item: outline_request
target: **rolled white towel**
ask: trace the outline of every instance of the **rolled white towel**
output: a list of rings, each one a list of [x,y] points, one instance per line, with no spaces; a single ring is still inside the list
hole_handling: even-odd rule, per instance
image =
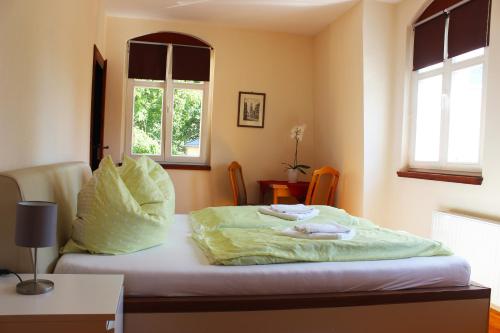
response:
[[[355,229],[351,229],[350,231],[342,233],[306,233],[300,232],[292,228],[288,228],[277,232],[280,235],[295,238],[305,239],[318,240],[350,240],[356,235]]]
[[[310,223],[306,223],[297,225],[293,228],[297,231],[308,234],[321,233],[348,233],[351,229],[342,225],[333,222],[328,224]]]
[[[259,207],[258,211],[263,214],[268,215],[287,220],[293,221],[310,219],[318,215],[319,214],[319,210],[315,209],[307,213],[303,214],[298,214],[284,213],[278,212],[266,207]]]
[[[289,205],[281,204],[272,204],[269,208],[273,210],[281,213],[298,214],[308,213],[314,210],[316,208],[300,204]]]

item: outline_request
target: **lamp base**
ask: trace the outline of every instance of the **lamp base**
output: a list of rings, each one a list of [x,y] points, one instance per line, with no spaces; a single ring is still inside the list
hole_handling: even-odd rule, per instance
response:
[[[54,283],[49,280],[39,279],[35,280],[31,279],[18,283],[16,287],[17,294],[30,295],[34,295],[43,294],[49,292],[54,289]]]

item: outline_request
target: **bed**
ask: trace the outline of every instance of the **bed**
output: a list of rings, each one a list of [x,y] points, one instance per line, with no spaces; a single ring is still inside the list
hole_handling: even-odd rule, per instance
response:
[[[397,290],[416,288],[461,287],[469,285],[470,269],[466,261],[458,256],[423,257],[395,260],[344,262],[303,263],[243,266],[211,266],[190,235],[190,223],[188,215],[176,215],[175,223],[171,226],[164,245],[130,254],[116,256],[81,254],[66,254],[59,258],[54,273],[112,273],[125,274],[125,296],[222,296],[319,293]]]
[[[343,333],[358,332],[487,332],[490,289],[469,283],[469,265],[459,257],[431,257],[363,262],[323,263],[301,263],[257,266],[239,266],[229,267],[209,265],[201,252],[189,237],[189,221],[187,215],[177,215],[165,245],[127,255],[117,256],[100,256],[84,254],[67,254],[59,258],[57,247],[40,250],[39,256],[40,271],[60,273],[119,273],[125,275],[125,332],[163,332],[167,326],[174,332],[195,332],[216,330],[220,332],[339,332]],[[76,211],[76,195],[84,182],[91,176],[87,164],[74,162],[12,171],[0,174],[0,209],[3,219],[0,225],[0,265],[21,272],[30,272],[30,252],[14,246],[15,202],[19,200],[50,200],[59,203],[58,241],[61,246],[69,237],[71,221]]]

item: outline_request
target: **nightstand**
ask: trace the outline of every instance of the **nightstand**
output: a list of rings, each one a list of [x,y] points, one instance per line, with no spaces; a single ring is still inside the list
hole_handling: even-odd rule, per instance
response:
[[[0,277],[0,333],[22,333],[26,332],[49,333],[69,332],[74,333],[80,333],[109,332],[122,333],[123,321],[122,311],[123,307],[123,275],[51,274],[40,274],[39,278],[52,280],[55,285],[53,292],[40,295],[21,295],[16,293],[16,286],[18,279],[13,275]],[[32,278],[32,275],[22,274],[23,279]]]

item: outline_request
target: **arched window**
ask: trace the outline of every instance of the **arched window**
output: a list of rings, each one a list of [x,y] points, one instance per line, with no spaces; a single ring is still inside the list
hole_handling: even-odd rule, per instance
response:
[[[130,155],[147,155],[160,162],[194,164],[208,164],[209,155],[210,115],[209,107],[212,53],[212,46],[194,36],[170,32],[160,32],[134,38],[128,41],[128,69],[126,153]]]
[[[491,0],[434,0],[423,12],[414,25],[413,63],[411,120],[412,126],[409,167],[417,169],[436,169],[456,171],[481,171],[481,158],[486,75],[487,49],[489,42],[489,28]]]

